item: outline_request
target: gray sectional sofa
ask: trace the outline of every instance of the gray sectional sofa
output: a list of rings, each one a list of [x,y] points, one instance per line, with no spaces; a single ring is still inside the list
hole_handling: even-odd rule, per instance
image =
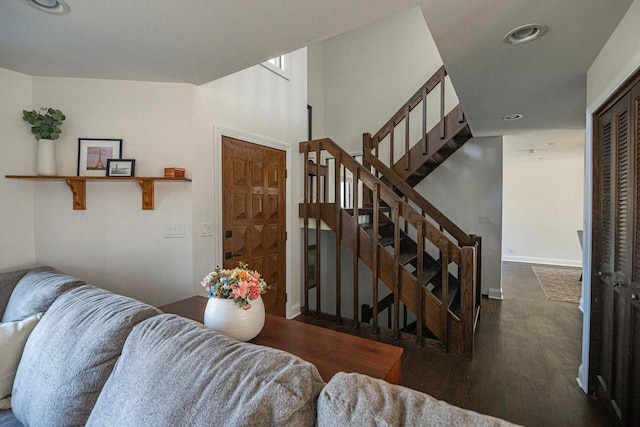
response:
[[[326,385],[313,365],[285,352],[233,340],[208,329],[201,324],[175,315],[163,314],[156,308],[126,297],[92,286],[49,267],[0,274],[0,316],[3,322],[15,322],[39,312],[45,312],[25,344],[13,385],[10,410],[0,411],[0,426],[218,426],[222,425],[239,426],[334,426],[357,425],[494,426],[511,425],[506,422],[452,406],[424,394],[362,375],[339,373]]]

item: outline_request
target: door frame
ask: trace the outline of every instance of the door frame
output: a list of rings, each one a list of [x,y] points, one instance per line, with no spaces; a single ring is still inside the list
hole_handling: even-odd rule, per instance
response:
[[[222,172],[222,136],[238,139],[258,145],[279,150],[285,152],[285,167],[287,171],[292,171],[292,146],[283,142],[252,134],[242,131],[214,124],[213,180],[214,194],[213,217],[214,221],[213,234],[214,245],[213,252],[216,265],[223,265],[223,238],[222,209],[223,205]],[[291,181],[288,176],[285,180],[285,231],[288,236],[292,236],[291,229],[294,211]],[[286,239],[285,244],[285,279],[286,283],[285,290],[286,295],[291,294],[293,281],[291,263],[291,239]],[[295,314],[291,304],[291,298],[288,298],[286,304],[286,317],[290,318]]]
[[[593,225],[593,179],[594,155],[593,157],[595,115],[640,69],[640,58],[636,58],[617,74],[608,84],[606,88],[594,102],[587,106],[585,119],[586,127],[585,163],[584,198],[583,271],[582,294],[579,307],[583,313],[582,350],[581,364],[578,369],[577,383],[587,395],[589,391],[589,380],[590,364],[589,358],[591,333],[590,328],[592,307],[591,302],[592,247],[593,243],[592,229]]]

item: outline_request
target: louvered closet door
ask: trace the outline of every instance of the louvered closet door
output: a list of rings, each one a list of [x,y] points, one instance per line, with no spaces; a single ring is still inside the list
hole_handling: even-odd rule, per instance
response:
[[[632,153],[634,160],[632,177],[635,189],[633,197],[634,202],[633,243],[633,253],[632,280],[628,292],[630,299],[629,306],[628,361],[629,366],[626,374],[628,378],[627,402],[628,412],[628,425],[640,425],[640,173],[638,169],[640,165],[640,84],[636,84],[631,91],[631,117],[630,124],[632,128],[631,137]]]
[[[599,187],[599,203],[595,203],[599,211],[599,215],[594,222],[600,222],[596,225],[595,258],[595,276],[592,284],[597,303],[600,305],[598,331],[600,343],[596,356],[596,393],[601,400],[620,421],[627,417],[627,406],[628,340],[629,292],[632,269],[634,216],[634,162],[632,145],[633,122],[631,112],[631,95],[627,94],[600,117],[600,122],[597,130],[599,139],[598,149],[599,169],[596,173]]]

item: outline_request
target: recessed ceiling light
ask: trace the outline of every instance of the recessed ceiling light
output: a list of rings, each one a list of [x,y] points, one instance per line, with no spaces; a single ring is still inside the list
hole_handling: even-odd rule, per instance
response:
[[[517,120],[522,118],[524,116],[521,114],[510,114],[503,117],[503,120],[508,121]]]
[[[546,142],[545,145],[548,146],[553,146],[559,144],[556,142]]]
[[[540,37],[546,32],[547,28],[544,24],[528,24],[516,28],[507,33],[504,38],[504,41],[509,44],[515,45],[524,43],[535,40]]]
[[[49,13],[62,15],[70,12],[70,8],[67,3],[63,0],[22,0],[27,4],[37,9]]]

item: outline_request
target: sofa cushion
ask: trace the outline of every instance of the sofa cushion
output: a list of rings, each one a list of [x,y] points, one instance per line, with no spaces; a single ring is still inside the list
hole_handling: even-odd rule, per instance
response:
[[[111,372],[121,352],[125,341],[132,328],[140,322],[159,313],[157,309],[130,298],[114,294],[105,290],[86,285],[66,292],[58,297],[44,315],[27,342],[15,379],[12,396],[12,408],[17,418],[26,425],[57,426],[81,425],[85,424],[103,386]]]
[[[25,269],[26,270],[21,270],[10,272],[0,274],[0,318],[1,320],[11,295],[15,287],[19,281],[29,270]]]
[[[25,345],[30,334],[42,316],[42,313],[37,313],[21,321],[5,323],[0,323],[0,410],[10,409],[10,397],[15,376]]]
[[[329,426],[362,425],[392,426],[407,425],[450,426],[510,426],[514,425],[500,419],[480,414],[454,406],[417,391],[359,374],[338,373],[329,382],[320,395],[318,402],[318,427]]]
[[[212,425],[247,426],[277,425],[310,426],[315,423],[317,397],[324,384],[315,366],[292,355],[278,350],[232,340],[193,321],[174,315],[157,316],[142,323],[133,330],[126,342],[121,357],[101,393],[87,425],[92,426],[168,426],[173,425],[206,426]]]
[[[72,288],[85,284],[86,283],[74,277],[68,276],[53,268],[44,266],[32,269],[23,276],[18,283],[12,293],[3,315],[2,322],[11,322],[21,320],[34,314],[40,312],[45,312],[51,305],[56,298],[64,292]]]
[[[23,424],[15,417],[14,413],[10,410],[0,410],[0,426],[5,427],[23,427]]]

